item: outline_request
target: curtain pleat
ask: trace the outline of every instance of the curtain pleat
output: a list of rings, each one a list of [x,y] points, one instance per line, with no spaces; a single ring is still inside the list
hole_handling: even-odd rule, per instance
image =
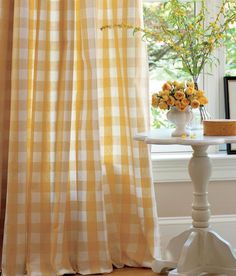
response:
[[[7,195],[6,214],[2,206],[1,221],[5,218],[2,269],[2,275],[10,276],[23,275],[61,275],[69,273],[93,274],[111,272],[113,266],[150,266],[151,261],[159,254],[159,241],[156,206],[150,171],[150,160],[147,145],[133,141],[134,134],[147,129],[147,110],[148,102],[147,79],[147,65],[145,47],[139,35],[133,36],[132,31],[118,29],[100,30],[103,25],[123,22],[138,25],[142,24],[141,1],[130,0],[126,1],[94,0],[82,1],[74,0],[62,1],[50,0],[44,1],[36,0],[8,1],[0,0],[1,6],[6,6],[1,16],[1,30],[4,34],[4,43],[0,46],[5,54],[1,59],[1,108],[0,114],[1,124],[1,150],[0,158],[1,164],[1,205],[3,206]],[[3,29],[6,23],[10,28]]]
[[[11,0],[7,1],[0,1],[0,9],[1,13],[0,20],[0,36],[1,40],[0,47],[0,93],[1,93],[0,100],[0,206],[1,210],[0,215],[0,252],[2,252],[3,233],[5,216],[6,198],[7,181],[8,167],[8,157],[9,137],[10,115],[11,89],[11,74],[12,56],[13,22],[13,15],[12,10],[14,10],[14,1]],[[0,253],[0,262],[2,257]]]

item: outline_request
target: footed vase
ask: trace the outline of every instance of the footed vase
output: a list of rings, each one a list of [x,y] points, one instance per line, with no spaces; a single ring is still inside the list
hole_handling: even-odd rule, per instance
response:
[[[185,135],[188,136],[190,135],[190,131],[188,129],[188,124],[192,121],[193,117],[193,113],[191,107],[188,107],[184,110],[186,111],[179,111],[176,107],[172,107],[167,113],[167,119],[176,126],[175,127],[175,128],[171,135],[173,136],[171,137],[180,137]]]

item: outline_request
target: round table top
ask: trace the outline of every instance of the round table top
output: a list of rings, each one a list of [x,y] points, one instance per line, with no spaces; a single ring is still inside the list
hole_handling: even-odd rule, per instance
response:
[[[228,143],[236,143],[236,136],[204,136],[202,130],[198,131],[192,131],[191,135],[188,137],[172,137],[171,135],[172,129],[160,129],[156,130],[151,130],[147,132],[145,132],[139,133],[134,136],[134,140],[139,141],[143,141],[149,144],[170,145],[170,144],[187,145],[216,145]]]

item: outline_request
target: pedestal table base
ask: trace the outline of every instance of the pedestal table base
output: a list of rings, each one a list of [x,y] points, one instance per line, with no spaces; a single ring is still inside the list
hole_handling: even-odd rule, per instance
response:
[[[193,155],[189,163],[189,174],[194,188],[193,195],[192,213],[193,225],[191,229],[184,232],[171,240],[166,250],[166,260],[155,260],[152,267],[154,272],[162,272],[169,269],[173,269],[167,274],[170,276],[197,276],[203,273],[216,273],[221,275],[236,276],[236,256],[230,244],[223,239],[215,232],[209,228],[210,206],[208,200],[208,193],[207,189],[209,180],[211,173],[211,161],[207,153],[208,145],[196,144],[198,145],[192,145],[193,151]]]
[[[168,276],[197,276],[204,272],[207,273],[216,273],[221,275],[234,276],[236,275],[236,256],[230,244],[224,240],[215,232],[209,229],[200,229],[192,228],[182,233],[170,241],[166,250],[166,260],[155,260],[152,265],[153,271],[159,273],[169,271]]]

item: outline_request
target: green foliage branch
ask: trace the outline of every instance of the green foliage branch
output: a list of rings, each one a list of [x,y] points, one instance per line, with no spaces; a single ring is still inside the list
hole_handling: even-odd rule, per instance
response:
[[[206,0],[199,0],[200,4],[200,10],[193,16],[191,3],[192,4],[197,2],[193,0],[187,3],[180,0],[169,0],[163,4],[158,13],[152,12],[146,13],[145,23],[146,27],[142,28],[123,23],[104,26],[100,29],[112,28],[117,27],[121,28],[132,29],[134,33],[139,32],[143,33],[143,38],[149,42],[149,51],[152,51],[151,55],[152,59],[149,65],[155,67],[156,62],[160,60],[168,53],[172,53],[172,58],[181,61],[181,69],[191,77],[195,84],[195,88],[198,89],[197,84],[199,76],[202,72],[205,65],[208,64],[212,66],[217,60],[214,55],[214,50],[223,45],[226,37],[231,25],[236,21],[236,0],[222,0],[215,17],[211,17],[206,4]]]

